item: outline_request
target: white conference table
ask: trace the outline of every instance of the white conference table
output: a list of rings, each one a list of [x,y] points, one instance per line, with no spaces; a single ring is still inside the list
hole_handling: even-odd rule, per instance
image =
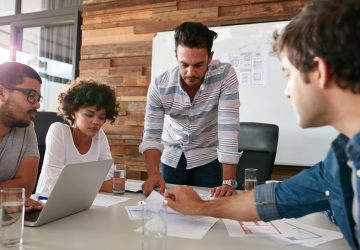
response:
[[[145,200],[143,193],[134,193],[126,192],[124,197],[132,198],[127,201],[110,207],[105,207],[93,206],[89,209],[81,212],[36,228],[25,227],[24,231],[23,246],[19,249],[31,250],[44,249],[48,250],[59,249],[89,249],[94,250],[99,249],[103,250],[122,249],[126,250],[141,249],[141,234],[133,231],[141,225],[141,221],[130,221],[124,206],[136,205],[139,200]],[[218,220],[202,240],[196,240],[172,237],[167,237],[167,250],[216,250],[249,249],[254,250],[259,249],[263,250],[274,249],[278,250],[285,249],[289,250],[314,249],[296,245],[284,245],[270,239],[258,237],[254,238],[248,238],[230,237],[222,220]],[[338,228],[332,224],[321,214],[313,214],[300,219],[301,221],[311,225],[333,230],[338,231]],[[332,241],[321,245],[315,249],[338,250],[346,250],[350,248],[344,239]]]

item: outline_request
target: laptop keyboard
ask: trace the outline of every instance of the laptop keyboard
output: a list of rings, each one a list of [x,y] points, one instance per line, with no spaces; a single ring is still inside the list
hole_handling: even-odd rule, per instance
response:
[[[42,210],[31,210],[33,211],[26,212],[25,215],[25,221],[29,221],[32,222],[37,221],[38,218],[41,211]]]

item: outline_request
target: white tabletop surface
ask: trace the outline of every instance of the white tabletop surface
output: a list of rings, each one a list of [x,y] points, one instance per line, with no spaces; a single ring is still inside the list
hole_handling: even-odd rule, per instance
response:
[[[141,234],[133,231],[141,225],[141,221],[130,221],[124,206],[136,205],[139,200],[145,199],[142,193],[130,193],[126,192],[124,196],[131,198],[127,201],[110,207],[97,207],[93,206],[87,210],[50,223],[36,228],[25,227],[24,232],[24,242],[21,249],[31,250],[40,249],[48,250],[57,249],[99,249],[103,250],[122,249],[126,250],[141,249]],[[274,249],[278,250],[285,249],[289,250],[312,249],[297,245],[283,245],[272,240],[260,237],[252,238],[241,238],[229,237],[227,230],[222,220],[219,220],[210,230],[202,240],[196,240],[172,237],[167,237],[167,250],[196,250],[249,249],[253,250],[260,249]],[[321,214],[315,214],[299,219],[308,224],[338,231],[337,227],[333,225]],[[315,249],[338,250],[345,250],[350,249],[345,240],[342,239],[329,242],[319,246]]]

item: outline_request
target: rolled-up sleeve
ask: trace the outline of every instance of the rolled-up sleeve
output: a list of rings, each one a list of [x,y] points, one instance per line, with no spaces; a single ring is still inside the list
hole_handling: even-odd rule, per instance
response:
[[[219,145],[217,150],[218,158],[219,162],[223,163],[232,164],[236,165],[239,161],[240,157],[240,153],[238,151],[239,120],[239,108],[240,104],[239,95],[239,86],[237,77],[235,71],[232,66],[228,66],[228,71],[222,85],[221,94],[219,99],[218,114],[218,135]]]
[[[143,152],[149,149],[156,149],[162,152],[164,147],[161,143],[161,137],[163,129],[164,121],[164,110],[159,93],[156,82],[156,80],[150,84],[147,96],[147,101],[145,119],[143,138],[142,142],[139,146],[139,152],[143,154]]]
[[[255,203],[257,212],[261,220],[266,222],[267,221],[276,220],[281,218],[278,212],[278,210],[276,206],[276,201],[275,190],[277,183],[269,183],[271,184],[266,184],[260,185],[255,187]]]

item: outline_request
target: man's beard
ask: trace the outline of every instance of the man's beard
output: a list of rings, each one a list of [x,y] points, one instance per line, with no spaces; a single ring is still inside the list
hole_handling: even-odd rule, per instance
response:
[[[11,128],[16,127],[20,127],[20,128],[29,126],[31,121],[19,118],[14,117],[15,111],[12,111],[8,104],[5,104],[4,106],[0,108],[1,119],[0,117],[0,119],[1,123],[7,127]],[[31,110],[30,110],[26,113],[30,114],[34,112],[37,113],[37,110],[35,109]]]

